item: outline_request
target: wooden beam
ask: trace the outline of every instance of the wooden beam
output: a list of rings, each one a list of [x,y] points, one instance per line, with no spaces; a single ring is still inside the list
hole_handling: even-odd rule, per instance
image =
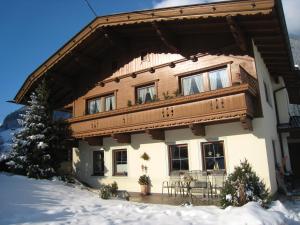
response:
[[[116,134],[112,134],[111,137],[119,143],[131,143],[131,135],[129,134],[122,133],[118,133]]]
[[[165,133],[163,129],[149,129],[145,131],[148,135],[150,135],[152,139],[157,140],[165,140]]]
[[[101,137],[86,137],[82,139],[87,142],[90,146],[102,146],[103,144],[103,138]]]
[[[205,126],[201,124],[190,124],[189,127],[194,135],[199,136],[205,136],[206,132],[205,134]]]
[[[241,117],[240,119],[242,127],[246,130],[250,130],[251,131],[253,130],[252,121],[249,117],[245,116]]]
[[[247,51],[248,49],[247,42],[245,36],[243,32],[236,22],[232,16],[227,16],[226,19],[229,26],[232,34],[237,44],[242,51]]]
[[[176,40],[175,42],[174,37],[170,32],[166,32],[168,31],[162,29],[157,22],[152,22],[152,26],[154,29],[156,33],[160,39],[169,50],[176,53],[179,53],[179,50],[176,45]]]

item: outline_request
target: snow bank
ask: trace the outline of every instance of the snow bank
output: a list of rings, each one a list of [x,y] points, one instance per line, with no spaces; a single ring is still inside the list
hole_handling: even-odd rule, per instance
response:
[[[262,225],[294,225],[300,223],[300,202],[294,203],[289,202],[293,207],[287,208],[279,202],[275,202],[269,210],[262,209],[257,203],[251,203],[239,208],[229,207],[224,210],[214,206],[185,207],[160,205],[142,204],[116,200],[100,200],[97,195],[86,190],[66,185],[58,181],[35,180],[19,176],[11,176],[0,173],[0,224],[84,224],[101,224],[105,225],[122,224],[126,225],[145,224],[151,224],[190,225],[197,224],[204,225],[233,224]]]

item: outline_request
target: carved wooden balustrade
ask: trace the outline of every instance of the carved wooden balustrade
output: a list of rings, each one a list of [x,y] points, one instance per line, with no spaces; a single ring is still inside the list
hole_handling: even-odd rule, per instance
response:
[[[228,121],[235,121],[239,120],[244,128],[251,130],[251,120],[254,115],[254,101],[257,95],[257,81],[253,78],[245,78],[247,74],[242,73],[242,82],[248,82],[230,87],[188,96],[180,96],[175,98],[148,103],[141,105],[136,105],[111,111],[77,117],[69,119],[70,126],[73,133],[73,137],[81,139],[85,139],[92,143],[100,141],[95,141],[93,137],[111,136],[119,142],[130,142],[130,133],[141,132],[145,132],[155,139],[161,140],[164,139],[164,130],[168,128],[177,127],[189,127],[195,135],[205,136],[205,126],[212,123],[220,123]]]

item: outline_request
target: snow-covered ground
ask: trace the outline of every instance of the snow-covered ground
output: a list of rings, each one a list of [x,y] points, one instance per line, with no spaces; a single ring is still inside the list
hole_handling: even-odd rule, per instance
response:
[[[274,202],[273,206],[267,210],[261,208],[255,203],[249,203],[243,207],[237,208],[230,207],[224,210],[214,206],[185,207],[177,206],[142,204],[116,200],[102,200],[98,198],[97,194],[84,190],[77,186],[75,187],[69,186],[59,181],[36,180],[18,176],[12,176],[5,174],[0,174],[0,224],[6,225],[11,224],[91,224],[103,225],[120,224],[126,225],[129,224],[151,224],[190,225],[194,224],[207,225],[245,225],[293,225],[300,224],[300,202],[287,202],[283,204],[278,201]]]

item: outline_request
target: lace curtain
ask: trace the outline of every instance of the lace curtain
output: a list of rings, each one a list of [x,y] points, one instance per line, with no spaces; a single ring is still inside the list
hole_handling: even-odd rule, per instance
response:
[[[141,104],[148,102],[150,102],[154,100],[155,93],[155,89],[154,86],[146,86],[148,87],[138,88],[137,93],[138,91],[138,102]]]
[[[88,103],[88,112],[89,114],[93,114],[97,113],[101,111],[101,108],[100,99],[93,99],[95,100],[90,100]]]
[[[214,90],[222,88],[229,87],[229,82],[228,75],[226,69],[220,69],[222,70],[218,70],[209,72],[209,78],[211,90]]]
[[[111,96],[109,96],[105,97],[105,111],[107,111],[114,110],[115,108],[115,96],[113,95]]]
[[[183,92],[184,95],[190,95],[195,94],[200,92],[204,92],[204,86],[203,77],[200,73],[200,75],[195,75],[183,78],[182,80]]]

